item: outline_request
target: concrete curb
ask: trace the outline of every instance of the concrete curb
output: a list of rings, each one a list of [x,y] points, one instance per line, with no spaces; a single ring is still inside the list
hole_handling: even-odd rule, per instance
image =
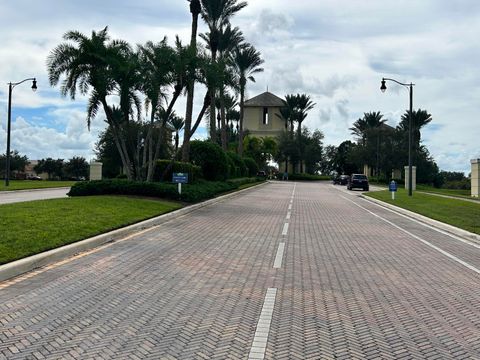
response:
[[[376,199],[368,197],[364,195],[359,195],[364,199],[371,202],[375,203],[383,207],[387,208],[411,218],[427,224],[428,225],[432,226],[451,234],[462,238],[476,244],[480,244],[480,235],[478,235],[456,227],[427,217],[416,213]]]
[[[67,258],[86,251],[91,250],[107,243],[116,241],[143,230],[160,225],[177,217],[182,216],[199,209],[228,199],[238,195],[244,192],[250,191],[268,183],[266,182],[248,188],[224,195],[199,203],[188,206],[150,219],[99,235],[38,254],[5,264],[0,266],[0,282],[7,280],[38,268]]]
[[[40,191],[57,190],[68,190],[72,188],[70,187],[53,187],[51,188],[40,188],[32,189],[12,190],[8,190],[0,191],[0,194],[8,194],[19,193],[36,192]]]

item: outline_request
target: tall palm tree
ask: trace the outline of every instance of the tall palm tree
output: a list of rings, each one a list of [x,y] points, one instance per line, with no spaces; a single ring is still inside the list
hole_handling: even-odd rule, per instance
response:
[[[413,110],[412,115],[412,139],[414,144],[418,149],[421,139],[421,129],[432,121],[432,116],[425,110],[419,109],[417,110]],[[398,126],[398,129],[406,132],[407,133],[408,131],[410,112],[408,109],[405,114],[402,115],[401,120]]]
[[[201,0],[202,6],[202,10],[201,17],[208,26],[209,32],[202,37],[206,40],[211,53],[211,58],[213,62],[217,62],[217,55],[220,49],[221,52],[222,34],[224,34],[224,28],[228,26],[230,21],[230,18],[247,5],[248,2],[235,0]],[[215,120],[216,120],[215,105],[216,92],[217,88],[213,86],[209,86],[209,90],[211,98],[210,105],[210,137],[214,140],[216,131]],[[227,44],[224,40],[222,44]]]
[[[412,142],[414,161],[420,149],[421,135],[421,129],[432,121],[432,116],[425,110],[419,109],[417,110],[413,110],[412,115]],[[398,126],[397,125],[397,130],[404,134],[403,139],[405,144],[408,144],[409,120],[410,116],[410,112],[408,109],[405,114],[402,115],[401,120]]]
[[[301,156],[303,159],[304,147],[301,141],[302,132],[301,127],[302,123],[307,117],[309,111],[313,109],[316,104],[311,100],[310,96],[303,94],[298,94],[295,96],[296,100],[296,112],[297,118],[296,120],[298,124],[297,132],[298,142],[300,149]],[[303,173],[303,162],[301,159],[300,164],[300,173]]]
[[[186,109],[185,122],[184,137],[182,153],[182,159],[185,163],[189,161],[190,143],[190,136],[192,121],[193,111],[194,89],[195,82],[193,78],[189,78],[187,81],[187,94]],[[186,0],[190,2],[190,10],[192,17],[191,35],[190,48],[192,55],[196,57],[197,53],[197,40],[198,22],[198,18],[202,10],[201,1],[199,0]]]
[[[357,136],[361,142],[362,145],[365,146],[367,141],[368,136],[372,129],[377,129],[381,127],[387,120],[383,119],[383,115],[379,112],[369,112],[364,114],[363,118],[359,118],[353,125],[349,130],[351,130],[351,133]]]
[[[298,125],[298,129],[297,129],[299,138],[301,135],[301,126],[302,122],[306,119],[307,116],[309,111],[313,109],[316,104],[312,101],[309,95],[303,94],[297,94],[296,97],[296,106],[298,110],[297,119]]]
[[[238,82],[240,91],[240,110],[239,133],[238,155],[243,156],[243,129],[244,111],[245,91],[247,80],[255,82],[254,74],[261,72],[263,72],[263,68],[259,67],[265,62],[261,58],[261,54],[257,51],[253,45],[247,44],[236,48],[233,55],[233,61],[232,66],[238,78]]]
[[[154,133],[158,133],[156,141],[159,146],[162,140],[162,132],[157,129],[156,115],[162,103],[167,100],[166,90],[172,81],[173,65],[175,57],[174,51],[167,43],[166,36],[162,41],[156,44],[150,41],[143,46],[139,46],[139,52],[142,77],[149,80],[142,82],[142,91],[145,95],[145,107],[147,111],[151,107],[149,129],[146,138],[145,148],[149,150],[144,152],[144,156],[148,151],[147,172],[146,181],[152,181],[156,163],[155,159],[158,157],[158,153],[154,153],[154,149],[160,149],[160,147],[155,145]]]
[[[378,177],[379,175],[380,147],[380,138],[384,130],[386,119],[383,119],[383,115],[379,112],[369,112],[364,114],[363,118],[357,120],[350,129],[355,136],[356,134],[364,150],[370,149],[368,153],[374,152],[374,157],[369,155],[365,160],[368,165],[372,165],[376,164],[376,173]],[[375,148],[372,148],[374,141],[376,142]]]
[[[52,50],[47,59],[47,66],[50,84],[56,86],[64,74],[65,78],[62,82],[60,91],[63,96],[69,95],[74,100],[78,89],[82,95],[90,94],[87,111],[87,125],[90,129],[91,120],[97,115],[100,106],[105,112],[107,121],[111,128],[114,139],[121,158],[124,169],[128,178],[132,180],[132,165],[126,142],[122,134],[120,118],[124,119],[129,117],[123,113],[121,117],[114,116],[114,111],[107,101],[109,95],[118,94],[119,84],[115,81],[120,78],[118,71],[121,67],[112,65],[119,55],[126,51],[128,47],[123,41],[110,41],[107,27],[100,31],[92,31],[91,38],[77,31],[69,31],[63,37],[66,42],[59,45]],[[120,96],[130,93],[124,83]],[[125,109],[130,100],[124,100],[121,106]],[[113,73],[115,67],[117,74]],[[130,113],[130,109],[124,112]]]

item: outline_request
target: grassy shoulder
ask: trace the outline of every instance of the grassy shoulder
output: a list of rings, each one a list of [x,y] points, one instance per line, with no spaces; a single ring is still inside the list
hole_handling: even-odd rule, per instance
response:
[[[63,187],[70,187],[74,185],[77,181],[48,181],[42,180],[44,181],[26,180],[11,180],[9,185],[10,186],[6,187],[4,181],[1,181],[0,186],[0,191],[8,191],[21,190],[38,189],[54,188]]]
[[[455,226],[474,233],[480,234],[480,203],[478,204],[458,199],[447,198],[415,192],[411,198],[404,189],[399,189],[394,200],[391,199],[391,193],[387,191],[370,192],[365,195],[385,202],[414,212],[445,223]]]
[[[429,186],[417,184],[417,191],[420,191],[433,193],[450,196],[462,197],[467,198],[471,198],[471,191],[469,190],[462,190],[450,189],[436,188]]]
[[[57,199],[0,205],[0,235],[0,265],[9,262],[68,244],[166,213],[181,207],[178,203],[148,199],[117,196],[92,196],[79,198]]]

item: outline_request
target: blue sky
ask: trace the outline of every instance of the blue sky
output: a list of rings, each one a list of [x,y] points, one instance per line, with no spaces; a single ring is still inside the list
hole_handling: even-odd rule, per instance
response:
[[[256,76],[256,83],[248,85],[247,96],[252,97],[268,89],[280,97],[297,92],[310,94],[317,105],[304,123],[308,127],[323,130],[326,144],[337,144],[352,137],[348,128],[366,111],[381,111],[394,127],[408,106],[408,91],[391,83],[386,94],[379,91],[381,77],[390,77],[402,82],[416,83],[414,91],[414,107],[425,109],[432,114],[433,122],[423,130],[422,138],[442,170],[469,172],[470,159],[480,157],[478,115],[480,74],[477,63],[480,56],[480,3],[472,0],[443,1],[433,0],[408,0],[402,1],[382,0],[328,0],[316,1],[254,0],[231,21],[241,28],[247,40],[255,45],[263,54],[265,72]],[[98,1],[44,0],[40,2],[19,0],[0,3],[0,20],[2,24],[0,56],[0,152],[4,152],[6,141],[7,83],[19,81],[29,77],[37,77],[39,90],[31,93],[29,82],[14,88],[13,102],[12,147],[31,158],[86,156],[90,161],[94,156],[93,147],[104,127],[103,114],[99,115],[88,132],[85,120],[85,99],[80,97],[74,101],[60,96],[59,89],[49,87],[45,63],[49,52],[62,41],[62,36],[66,31],[75,29],[87,34],[108,25],[111,37],[125,39],[134,45],[148,40],[159,41],[166,35],[172,42],[176,34],[187,44],[190,34],[190,15],[187,1],[148,0],[130,1]],[[200,110],[204,89],[198,85],[195,112]],[[176,108],[177,114],[184,115],[185,99],[180,99]],[[206,131],[203,127],[197,136],[204,137]],[[200,31],[205,31],[204,25],[200,23]]]

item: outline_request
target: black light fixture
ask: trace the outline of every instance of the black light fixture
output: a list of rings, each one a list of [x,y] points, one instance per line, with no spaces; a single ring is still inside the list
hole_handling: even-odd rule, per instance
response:
[[[381,82],[381,85],[380,90],[383,92],[385,92],[387,88],[386,86],[386,82],[384,78],[383,78]]]
[[[35,92],[37,89],[36,78],[28,78],[16,83],[11,83],[13,82],[8,83],[9,87],[8,107],[7,130],[7,141],[6,158],[5,181],[5,186],[9,186],[10,170],[10,162],[11,156],[10,149],[11,127],[11,114],[12,92],[14,87],[23,83],[27,81],[32,80],[32,85],[31,89]]]

